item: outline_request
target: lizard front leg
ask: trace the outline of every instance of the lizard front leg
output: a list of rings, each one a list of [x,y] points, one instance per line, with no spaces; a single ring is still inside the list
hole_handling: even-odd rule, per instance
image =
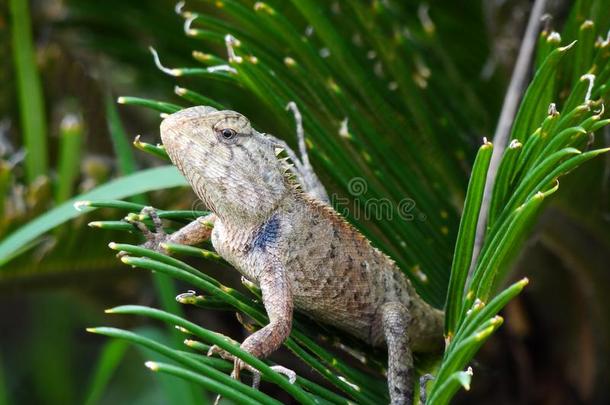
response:
[[[264,256],[261,260],[269,261],[262,266],[258,280],[262,294],[263,303],[269,318],[268,324],[245,339],[241,345],[242,349],[259,358],[265,358],[277,350],[289,335],[292,327],[293,305],[292,291],[284,267],[274,257]],[[208,354],[220,353],[222,357],[234,360],[234,366],[233,377],[238,378],[240,370],[247,369],[255,373],[253,386],[259,385],[257,371],[248,366],[241,360],[225,353],[216,346],[212,346]],[[287,376],[292,383],[296,380],[296,374],[292,371],[281,366],[272,366],[274,370]]]
[[[209,213],[211,214],[199,217],[170,235],[167,239],[166,243],[173,243],[185,245],[195,245],[210,239],[214,224],[217,218],[214,213]]]
[[[251,335],[242,343],[241,347],[258,358],[265,358],[279,348],[284,341],[289,335],[292,327],[293,305],[293,300],[292,291],[284,267],[274,258],[267,257],[263,260],[269,260],[270,262],[262,267],[258,280],[262,294],[263,303],[269,318],[269,324]]]
[[[163,224],[156,211],[153,207],[144,207],[140,213],[140,216],[149,216],[153,222],[155,230],[151,232],[144,223],[138,220],[128,218],[124,219],[140,230],[147,240],[142,246],[151,249],[164,253],[166,253],[161,247],[161,243],[173,243],[187,245],[194,245],[210,239],[214,223],[216,219],[216,215],[212,213],[198,218],[171,234],[166,234],[163,228]]]
[[[407,309],[403,304],[396,302],[391,302],[383,305],[382,310],[382,322],[383,330],[388,350],[388,387],[392,405],[408,405],[412,404],[413,394],[413,359],[410,345],[409,328],[411,322],[411,318]]]

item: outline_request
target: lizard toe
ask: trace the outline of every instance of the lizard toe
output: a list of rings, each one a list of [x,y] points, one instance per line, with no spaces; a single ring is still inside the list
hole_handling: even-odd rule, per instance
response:
[[[130,224],[135,228],[141,232],[148,240],[154,233],[150,231],[146,225],[144,223],[137,219],[136,220],[137,216],[133,214],[129,214],[122,220]]]
[[[296,382],[297,374],[292,370],[280,365],[274,365],[276,366],[271,366],[271,367],[274,371],[287,377],[290,383],[293,384]]]
[[[164,234],[163,224],[159,216],[157,211],[154,207],[150,206],[145,206],[140,212],[140,220],[143,220],[145,217],[149,217],[152,221],[155,228],[155,233],[160,234],[158,233]]]
[[[249,371],[252,375],[252,388],[257,389],[259,388],[261,379],[261,374],[258,370],[246,363],[242,360],[235,357],[234,360],[234,368],[231,377],[235,379],[240,380],[240,374],[241,370],[245,370]]]
[[[212,345],[208,350],[207,355],[209,357],[216,355],[217,355],[226,360],[231,361],[235,361],[235,356],[223,349],[216,345]]]
[[[133,226],[142,233],[142,234],[147,240],[139,246],[166,254],[168,253],[162,248],[162,244],[168,241],[169,236],[165,232],[161,221],[155,209],[151,207],[144,207],[139,214],[128,214],[123,220]],[[150,217],[153,223],[154,231],[151,231],[143,221],[146,217]]]
[[[430,381],[435,379],[435,377],[431,374],[425,374],[420,377],[419,381],[420,395],[420,404],[425,405],[427,401],[427,395],[426,384]]]

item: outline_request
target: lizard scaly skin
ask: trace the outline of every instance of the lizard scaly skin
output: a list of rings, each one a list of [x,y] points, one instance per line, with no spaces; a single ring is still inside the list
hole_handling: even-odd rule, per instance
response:
[[[326,201],[326,193],[322,188],[297,186],[297,181],[305,175],[313,175],[317,184],[317,178],[304,167],[291,168],[276,156],[277,138],[255,131],[246,117],[234,111],[218,111],[213,108],[200,106],[189,108],[170,115],[161,123],[161,139],[172,161],[188,180],[196,194],[212,212],[208,217],[196,221],[168,237],[171,241],[193,245],[210,236],[209,228],[202,229],[201,221],[212,223],[211,240],[216,251],[246,278],[261,287],[263,302],[271,323],[246,338],[241,347],[257,357],[265,357],[277,350],[290,333],[293,309],[299,310],[318,320],[335,326],[373,345],[388,347],[388,386],[392,404],[410,404],[413,396],[412,351],[425,351],[442,341],[443,313],[433,308],[420,298],[408,279],[391,259],[376,248],[352,226],[340,217]],[[236,361],[237,373],[243,365]]]

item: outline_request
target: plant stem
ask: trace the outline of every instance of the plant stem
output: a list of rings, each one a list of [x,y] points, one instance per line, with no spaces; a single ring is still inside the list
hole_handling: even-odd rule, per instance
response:
[[[477,229],[471,263],[465,288],[467,288],[479,255],[486,231],[487,218],[495,179],[501,158],[508,141],[510,130],[526,85],[526,81],[531,64],[533,54],[537,39],[537,34],[546,4],[546,0],[536,0],[531,12],[530,16],[508,89],[504,99],[500,117],[493,138],[494,147],[486,180],[482,204],[477,225]]]

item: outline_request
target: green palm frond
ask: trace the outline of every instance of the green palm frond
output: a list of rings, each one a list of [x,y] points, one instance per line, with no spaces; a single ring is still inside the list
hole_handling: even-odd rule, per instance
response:
[[[431,220],[419,222],[391,221],[377,218],[368,223],[353,215],[347,215],[377,245],[394,257],[416,284],[424,297],[438,305],[442,300],[451,268],[447,302],[446,349],[436,368],[436,379],[430,384],[429,403],[447,403],[461,386],[468,388],[472,372],[465,369],[483,342],[503,323],[498,313],[528,282],[523,279],[497,294],[511,263],[542,208],[544,201],[558,189],[558,178],[607,149],[589,149],[589,137],[610,121],[603,119],[603,99],[608,94],[608,43],[601,40],[590,42],[597,25],[589,20],[574,33],[582,42],[565,45],[557,33],[542,32],[539,42],[537,69],[512,126],[511,143],[505,151],[496,176],[482,250],[475,263],[471,263],[477,222],[482,203],[484,186],[493,147],[487,141],[479,150],[471,173],[454,255],[450,254],[459,207],[466,173],[459,166],[468,154],[446,155],[444,148],[462,152],[468,148],[468,123],[462,114],[477,102],[457,110],[445,109],[441,120],[435,113],[440,110],[435,95],[448,90],[459,91],[455,81],[434,81],[435,77],[455,77],[460,73],[435,60],[435,32],[423,17],[423,25],[406,36],[382,30],[395,26],[407,10],[395,5],[391,10],[379,2],[369,9],[357,2],[341,3],[341,10],[326,10],[307,0],[279,10],[261,2],[250,9],[238,2],[226,1],[217,16],[184,12],[187,35],[221,45],[225,40],[229,48],[229,60],[196,51],[195,58],[224,68],[163,68],[166,73],[196,79],[229,81],[250,91],[274,118],[274,126],[291,133],[291,117],[285,111],[286,102],[295,101],[302,110],[310,148],[324,172],[343,194],[349,194],[349,180],[360,176],[368,180],[366,192],[354,198],[389,198],[396,206],[404,196],[412,196],[419,203],[414,213],[427,215]],[[220,301],[249,316],[261,326],[267,322],[260,304],[218,283],[182,262],[129,245],[113,245],[114,249],[127,251],[132,257],[123,258],[130,265],[162,272],[188,282],[210,295],[210,299],[200,298],[200,304],[218,305]],[[388,400],[382,384],[362,384],[362,377],[310,341],[307,346],[302,339],[307,335],[297,324],[286,346],[317,371],[345,397],[335,397],[337,404],[349,399],[368,404]],[[179,366],[150,365],[153,369],[172,373],[195,382],[193,368],[178,360]],[[146,105],[165,114],[179,110],[177,105],[124,97],[121,103]],[[308,402],[320,399],[312,388],[298,383],[290,392],[297,401]],[[207,102],[208,98],[180,86],[176,93],[191,103]],[[148,308],[121,308],[117,312],[153,315]],[[210,336],[194,332],[192,323],[187,329],[208,344],[216,343]],[[100,333],[116,336],[127,333],[98,329]],[[434,67],[433,71],[420,77],[422,66]],[[373,67],[362,49],[375,54]],[[425,272],[423,278],[408,270],[417,268]],[[359,32],[359,40],[354,43],[348,39]],[[567,21],[567,36],[574,20]],[[244,356],[244,360],[254,366],[253,359]],[[161,319],[166,315],[155,312],[154,316]],[[472,265],[472,278],[466,277]],[[214,255],[206,250],[199,255]]]
[[[292,100],[301,108],[311,152],[321,170],[334,183],[336,195],[357,198],[362,204],[373,199],[390,201],[395,211],[407,210],[405,217],[394,221],[366,220],[361,213],[348,210],[348,216],[373,242],[390,254],[412,277],[422,295],[438,306],[442,306],[448,278],[452,242],[457,229],[459,212],[467,177],[466,165],[471,151],[469,135],[475,132],[473,120],[465,117],[462,110],[443,94],[463,94],[475,117],[481,116],[481,102],[464,84],[468,81],[439,48],[437,33],[423,16],[424,24],[412,18],[418,12],[424,16],[426,11],[397,4],[366,6],[359,2],[347,2],[336,9],[320,8],[316,2],[295,2],[292,7],[278,5],[279,12],[269,4],[257,3],[252,7],[230,0],[214,11],[214,15],[182,11],[187,36],[201,39],[206,50],[226,45],[228,32],[232,35],[231,45],[232,59],[199,51],[192,53],[205,67],[163,68],[165,72],[195,83],[196,79],[219,80],[248,90],[270,115],[252,117],[258,129],[290,134],[294,131],[292,117],[285,107]],[[191,89],[176,87],[176,93],[189,102],[207,102],[208,98]],[[354,195],[349,182],[355,178],[366,178],[366,191]],[[180,107],[157,102],[153,107],[160,112],[170,113]],[[144,100],[121,98],[122,103],[143,105]],[[228,100],[221,105],[246,111]],[[452,81],[432,80],[437,77],[453,77]],[[273,116],[272,127],[263,120]]]
[[[493,145],[486,141],[476,150],[482,135],[490,132],[496,93],[486,91],[477,73],[487,54],[484,36],[457,36],[451,7],[431,7],[393,2],[317,2],[312,0],[260,3],[227,0],[205,2],[196,12],[178,8],[188,37],[198,47],[193,51],[194,65],[174,68],[160,53],[159,67],[178,81],[175,91],[178,103],[122,96],[120,103],[147,107],[166,115],[187,105],[205,104],[242,111],[251,118],[255,127],[293,142],[294,121],[285,104],[294,100],[301,110],[313,163],[337,199],[347,197],[354,203],[343,213],[378,247],[394,258],[427,301],[446,310],[446,347],[441,359],[418,359],[418,373],[431,372],[437,377],[428,386],[430,404],[447,404],[461,386],[468,389],[473,371],[467,368],[479,348],[503,322],[498,312],[527,285],[524,279],[504,288],[509,269],[547,201],[559,186],[559,178],[608,149],[596,149],[593,135],[610,122],[603,109],[610,90],[610,42],[605,36],[610,25],[607,0],[576,1],[561,33],[543,31],[539,36],[534,75],[513,124],[509,142],[497,170],[480,254],[472,261],[476,232]],[[388,400],[383,370],[385,359],[329,327],[299,316],[285,346],[325,380],[324,387],[300,376],[294,386],[268,367],[269,363],[252,358],[229,339],[169,313],[147,307],[131,306],[114,308],[111,313],[145,316],[179,326],[188,336],[185,348],[157,343],[136,333],[110,328],[96,328],[91,331],[127,340],[166,356],[172,363],[147,363],[152,370],[170,374],[242,403],[276,403],[275,399],[228,377],[229,363],[203,355],[209,346],[215,343],[262,371],[263,378],[279,386],[299,402],[380,404]],[[181,301],[207,308],[232,309],[251,318],[259,328],[268,322],[256,289],[248,285],[248,295],[224,285],[183,261],[135,246],[115,243],[110,247],[130,254],[122,259],[128,265],[156,272],[187,283],[202,292]],[[352,208],[386,198],[401,216],[368,218]],[[356,369],[318,342],[320,335],[330,341],[338,339],[365,364]],[[108,207],[136,214],[142,205],[108,200],[129,195],[109,193],[87,204],[92,207]],[[168,246],[173,254],[200,257],[225,265],[215,252],[200,248]],[[161,216],[171,221],[170,232],[198,213],[160,210]],[[120,221],[99,221],[94,225],[119,232],[134,230]],[[135,146],[158,157],[165,157],[164,148],[137,140]],[[138,190],[159,189],[158,179],[143,174]],[[467,3],[473,26],[482,29],[482,20],[472,4]],[[9,247],[16,250],[41,233],[32,232]],[[352,179],[366,179],[366,188],[354,191]]]

